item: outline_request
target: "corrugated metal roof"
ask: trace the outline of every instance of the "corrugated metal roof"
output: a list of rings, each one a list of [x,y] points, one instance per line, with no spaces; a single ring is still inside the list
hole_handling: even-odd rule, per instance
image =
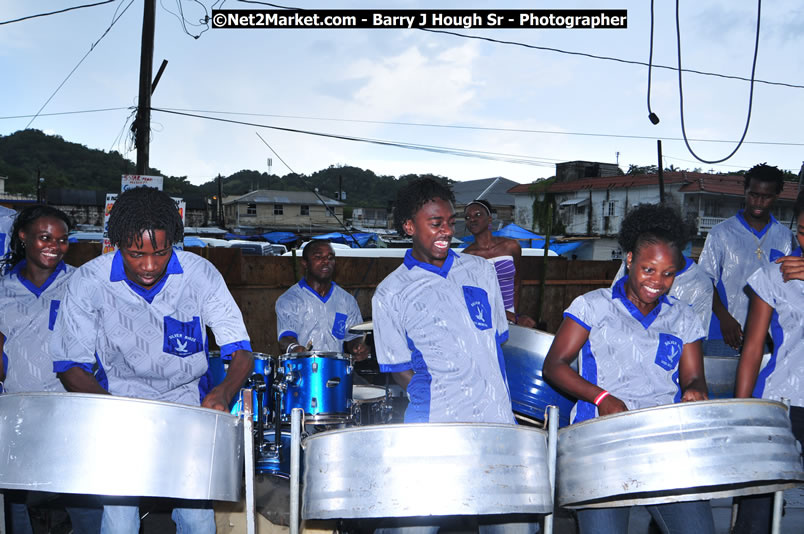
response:
[[[501,177],[490,178],[453,183],[451,187],[455,196],[457,205],[465,205],[476,199],[497,180],[497,183],[482,197],[494,206],[514,206],[514,197],[507,191],[514,186],[519,184],[515,181]]]
[[[313,205],[321,203],[313,192],[305,191],[256,190],[231,200],[225,200],[223,204],[241,203],[280,204],[292,204]],[[345,204],[331,198],[318,194],[327,206],[343,206]]]

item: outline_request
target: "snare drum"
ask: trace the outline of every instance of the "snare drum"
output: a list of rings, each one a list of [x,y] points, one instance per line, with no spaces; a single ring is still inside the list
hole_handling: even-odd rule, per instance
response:
[[[351,358],[341,353],[312,351],[286,354],[280,357],[278,372],[283,375],[279,380],[282,398],[281,422],[289,422],[292,409],[297,408],[303,409],[306,421],[315,424],[330,424],[351,420],[351,405],[353,378]]]
[[[244,387],[252,389],[252,408],[255,412],[252,418],[256,423],[258,420],[258,401],[261,397],[262,403],[262,412],[263,422],[268,423],[272,420],[273,409],[272,404],[272,399],[273,363],[270,355],[262,353],[254,352],[254,370],[252,375],[247,380]],[[241,409],[241,401],[239,395],[231,409],[231,413],[236,415],[240,413]],[[258,395],[257,387],[263,390],[262,395]]]
[[[353,421],[357,425],[363,426],[381,424],[386,424],[390,422],[392,407],[390,404],[390,396],[384,387],[365,385],[353,385],[352,402]]]

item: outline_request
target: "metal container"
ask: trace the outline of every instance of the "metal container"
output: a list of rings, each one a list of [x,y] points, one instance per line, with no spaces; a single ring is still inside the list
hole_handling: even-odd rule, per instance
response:
[[[509,339],[502,347],[510,393],[514,411],[543,420],[547,406],[554,405],[559,408],[559,425],[564,426],[569,424],[570,413],[575,401],[561,394],[545,382],[542,373],[543,365],[554,338],[552,334],[515,325],[509,325]]]
[[[231,414],[209,409],[162,402],[103,395],[68,393],[22,393],[0,395],[0,488],[68,493],[239,501],[243,472],[243,437],[242,422]]]
[[[594,419],[559,430],[557,468],[557,501],[560,506],[570,508],[591,508],[687,501],[763,493],[794,487],[804,482],[800,446],[794,438],[786,407],[779,402],[753,399],[724,399],[670,405],[632,411]]]
[[[739,356],[710,356],[704,355],[704,361],[705,375],[710,399],[734,398],[736,376],[739,360]],[[770,354],[764,353],[760,369],[765,367],[770,358]]]
[[[524,513],[546,513],[552,511],[552,497],[548,478],[547,433],[541,430],[502,424],[426,423],[359,427],[316,434],[304,440],[305,460],[302,516],[309,519],[395,517]]]

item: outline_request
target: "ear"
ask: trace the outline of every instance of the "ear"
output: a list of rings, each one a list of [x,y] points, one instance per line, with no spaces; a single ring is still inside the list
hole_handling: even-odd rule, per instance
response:
[[[626,256],[626,272],[630,272],[631,265],[633,258],[633,254],[632,252],[628,252]]]
[[[415,233],[415,230],[414,225],[412,219],[409,219],[404,222],[402,226],[404,231],[405,231],[406,235],[411,236]]]

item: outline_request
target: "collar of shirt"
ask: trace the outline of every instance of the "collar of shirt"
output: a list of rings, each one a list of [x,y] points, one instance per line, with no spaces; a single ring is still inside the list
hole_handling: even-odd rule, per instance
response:
[[[769,229],[771,225],[777,222],[771,213],[769,221],[762,230],[758,231],[751,227],[744,218],[743,213],[744,210],[739,210],[736,215],[737,220],[749,231],[759,238],[763,237],[763,236]]]
[[[797,248],[791,252],[790,256],[802,257],[802,249],[803,248],[799,247]]]
[[[689,269],[689,268],[694,262],[693,260],[685,256],[684,255],[685,263],[685,264],[683,268],[677,272],[676,273],[676,277],[680,275]]]
[[[641,311],[628,299],[625,289],[625,284],[628,279],[628,274],[617,281],[612,290],[612,299],[620,299],[624,306],[631,315],[635,319],[646,329],[651,325],[661,312],[662,305],[665,304],[672,307],[672,302],[667,298],[666,294],[662,295],[658,300],[657,306],[646,315],[643,315]]]
[[[299,286],[304,289],[308,290],[320,300],[324,303],[328,301],[334,291],[335,283],[333,282],[330,283],[330,287],[325,296],[322,297],[319,293],[308,284],[307,283],[305,278],[302,278],[299,282]]]
[[[125,281],[132,290],[143,298],[150,304],[158,293],[164,286],[170,274],[183,274],[183,270],[176,253],[172,249],[170,258],[166,268],[165,275],[161,278],[159,282],[149,289],[144,288],[133,282],[127,277],[121,252],[118,250],[113,258],[110,276],[110,282]]]
[[[44,291],[52,284],[60,272],[66,271],[66,264],[61,260],[52,273],[41,287],[37,287],[30,281],[22,276],[21,271],[27,263],[27,260],[22,260],[11,270],[10,275],[16,275],[21,284],[34,294],[38,299]]]
[[[441,267],[438,267],[429,263],[422,262],[413,257],[412,250],[408,250],[405,255],[403,263],[409,270],[416,266],[446,278],[454,262],[458,255],[451,248],[448,252],[447,257]]]

